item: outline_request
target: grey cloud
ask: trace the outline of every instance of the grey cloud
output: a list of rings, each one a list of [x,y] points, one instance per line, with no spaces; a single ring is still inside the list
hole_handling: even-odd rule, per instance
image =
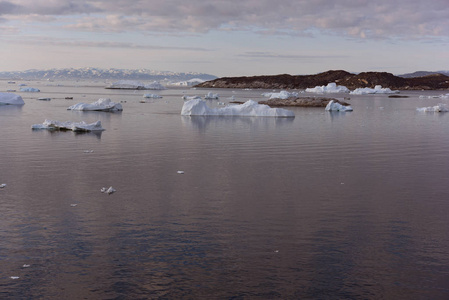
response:
[[[346,58],[349,56],[343,55],[290,55],[280,54],[269,52],[246,52],[242,54],[237,55],[241,57],[256,58],[265,58],[269,59],[273,58],[280,59],[325,59]]]
[[[308,35],[311,29],[328,33],[360,38],[395,38],[399,37],[412,38],[430,36],[449,36],[449,6],[446,0],[423,1],[419,0],[341,0],[337,1],[317,0],[285,0],[281,1],[263,0],[167,0],[163,1],[155,0],[150,1],[138,0],[134,1],[124,0],[81,0],[77,1],[61,0],[57,1],[39,0],[22,0],[19,6],[6,1],[0,2],[0,7],[4,6],[5,12],[0,14],[32,14],[73,15],[86,14],[91,16],[72,24],[69,28],[79,30],[104,31],[180,32],[204,32],[224,28],[235,30],[251,30],[255,32],[274,35],[287,32],[293,35]]]

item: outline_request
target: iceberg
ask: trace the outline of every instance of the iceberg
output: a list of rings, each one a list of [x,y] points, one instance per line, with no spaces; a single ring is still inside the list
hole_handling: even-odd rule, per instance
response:
[[[289,110],[280,108],[272,108],[267,105],[259,104],[253,100],[249,100],[242,104],[238,105],[233,105],[221,108],[212,108],[208,107],[205,101],[198,99],[193,99],[185,102],[182,108],[181,115],[186,116],[246,116],[251,117],[255,116],[264,117],[290,117],[294,118],[295,116],[293,112]]]
[[[101,98],[98,100],[90,104],[83,103],[79,103],[71,106],[67,108],[67,110],[88,111],[100,111],[111,112],[122,111],[123,109],[121,104],[112,102],[110,99],[106,98]]]
[[[162,96],[155,94],[151,94],[147,93],[149,94],[144,94],[143,97],[146,98],[151,98],[155,99],[162,98]]]
[[[184,100],[195,100],[193,99],[201,100],[201,97],[196,95],[194,96],[187,96],[185,95],[181,98]]]
[[[417,111],[422,112],[449,112],[449,111],[448,107],[444,104],[441,103],[435,106],[427,107],[417,108]]]
[[[346,93],[350,92],[348,88],[344,86],[339,86],[335,83],[328,83],[328,85],[326,86],[317,86],[313,88],[308,88],[304,91],[306,92],[313,93]]]
[[[206,94],[204,98],[209,100],[213,99],[211,100],[215,99],[219,99],[219,95],[217,94],[211,93],[213,92],[208,92],[207,96]]]
[[[285,100],[294,97],[299,97],[299,93],[295,92],[291,92],[291,93],[287,91],[281,91],[278,93],[274,93],[276,92],[270,93],[263,93],[262,96],[267,97],[271,99],[281,99]]]
[[[171,85],[178,86],[185,86],[189,87],[205,82],[205,80],[198,78],[194,78],[186,81],[183,81],[171,83]]]
[[[346,106],[340,104],[340,103],[333,101],[335,100],[330,100],[325,109],[325,111],[343,111],[341,112],[348,111],[353,111],[353,108],[350,106]]]
[[[382,88],[382,86],[380,85],[376,85],[374,89],[370,88],[358,88],[351,92],[349,93],[355,95],[374,94],[395,94],[400,92],[398,90],[394,91],[389,88]]]
[[[101,125],[101,121],[99,121],[92,123],[88,124],[83,121],[81,122],[63,122],[51,120],[46,119],[43,124],[38,124],[32,125],[32,129],[37,129],[60,130],[71,130],[75,132],[81,132],[100,131],[104,131],[104,130]]]
[[[0,92],[0,105],[21,105],[25,104],[25,103],[21,96],[12,93],[8,93]]]
[[[23,92],[40,92],[40,90],[36,88],[28,87],[27,87],[20,88],[20,91]]]
[[[163,85],[156,81],[153,82],[147,85],[144,84],[138,81],[126,80],[123,80],[116,82],[105,88],[110,89],[123,89],[144,90],[162,90],[166,89]]]

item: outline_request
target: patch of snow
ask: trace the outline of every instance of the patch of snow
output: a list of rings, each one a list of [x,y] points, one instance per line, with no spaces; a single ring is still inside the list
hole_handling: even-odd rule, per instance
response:
[[[245,116],[274,117],[295,117],[294,113],[290,110],[279,108],[272,108],[267,105],[259,104],[252,100],[247,100],[244,104],[238,105],[233,105],[221,108],[212,108],[208,107],[205,101],[197,99],[193,99],[188,101],[184,103],[181,113],[181,115],[188,116]]]
[[[88,124],[83,121],[81,122],[63,122],[50,120],[46,119],[43,124],[38,124],[32,125],[32,129],[37,129],[60,130],[71,130],[75,132],[83,132],[98,131],[102,131],[104,130],[101,125],[101,121],[99,121],[92,123]]]
[[[441,103],[435,106],[427,107],[417,108],[417,111],[422,112],[449,112],[449,111],[448,107],[444,104]]]
[[[20,88],[20,91],[23,92],[39,92],[41,91],[37,88],[28,87],[27,87]]]
[[[21,105],[25,104],[25,103],[20,95],[17,95],[12,93],[8,93],[0,92],[0,105]]]
[[[321,93],[319,94],[328,93],[347,93],[351,91],[346,87],[344,86],[339,86],[335,83],[328,83],[328,85],[326,86],[317,86],[313,88],[308,88],[304,91],[306,92],[313,93]]]
[[[98,100],[90,104],[83,103],[79,103],[71,106],[67,108],[67,110],[88,111],[100,111],[111,112],[122,111],[123,109],[121,104],[112,102],[110,99],[106,98],[101,98]]]
[[[374,89],[370,88],[358,88],[351,92],[349,93],[355,95],[374,94],[395,94],[400,92],[396,90],[394,91],[389,88],[382,88],[382,86],[380,85],[376,85]]]
[[[333,101],[335,100],[330,100],[325,109],[325,111],[343,111],[341,112],[348,111],[353,111],[353,108],[350,106],[346,106],[339,104],[341,103],[335,102]]]

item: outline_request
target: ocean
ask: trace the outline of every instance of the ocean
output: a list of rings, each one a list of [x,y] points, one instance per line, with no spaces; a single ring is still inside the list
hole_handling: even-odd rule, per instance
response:
[[[107,90],[103,82],[48,82],[28,81],[26,86],[40,88],[40,93],[20,93],[26,104],[22,106],[0,106],[0,184],[7,184],[0,191],[0,298],[7,299],[449,299],[449,138],[449,114],[418,112],[415,108],[449,103],[449,98],[438,97],[442,91],[401,91],[406,98],[390,98],[386,95],[348,95],[354,112],[327,112],[322,108],[287,108],[295,112],[295,118],[229,117],[186,117],[180,115],[184,95],[204,95],[211,91],[220,95],[220,100],[206,100],[211,107],[222,107],[233,96],[237,101],[264,100],[263,90],[224,90],[171,88],[161,91]],[[105,131],[98,133],[80,133],[31,129],[31,125],[43,123],[45,119],[90,123],[100,120]],[[80,102],[92,103],[101,97],[123,104],[123,113],[68,111],[67,107]],[[147,99],[147,103],[141,103],[143,93],[161,94],[162,99]],[[2,80],[0,91],[17,87]],[[100,193],[102,187],[117,189],[113,194]],[[348,94],[331,94],[340,100]],[[38,101],[39,97],[49,97],[52,101]]]

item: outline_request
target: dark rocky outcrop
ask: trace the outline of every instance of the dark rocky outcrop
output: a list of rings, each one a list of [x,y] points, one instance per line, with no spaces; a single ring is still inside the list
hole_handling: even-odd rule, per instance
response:
[[[312,75],[297,75],[295,76],[286,74],[245,77],[226,77],[220,78],[197,85],[197,87],[208,88],[240,88],[263,89],[301,89],[312,88],[316,86],[321,86],[333,82],[351,89],[368,87],[373,88],[377,85],[382,85],[382,87],[397,90],[424,90],[449,89],[449,76],[441,74],[435,74],[427,76],[410,78],[404,78],[385,72],[363,72],[358,74],[354,74],[341,70],[331,70],[329,71]]]
[[[293,97],[288,99],[271,99],[257,102],[260,104],[265,104],[271,107],[282,107],[286,106],[299,107],[326,107],[328,103],[332,100],[342,105],[347,106],[350,104],[334,98],[316,97]]]

